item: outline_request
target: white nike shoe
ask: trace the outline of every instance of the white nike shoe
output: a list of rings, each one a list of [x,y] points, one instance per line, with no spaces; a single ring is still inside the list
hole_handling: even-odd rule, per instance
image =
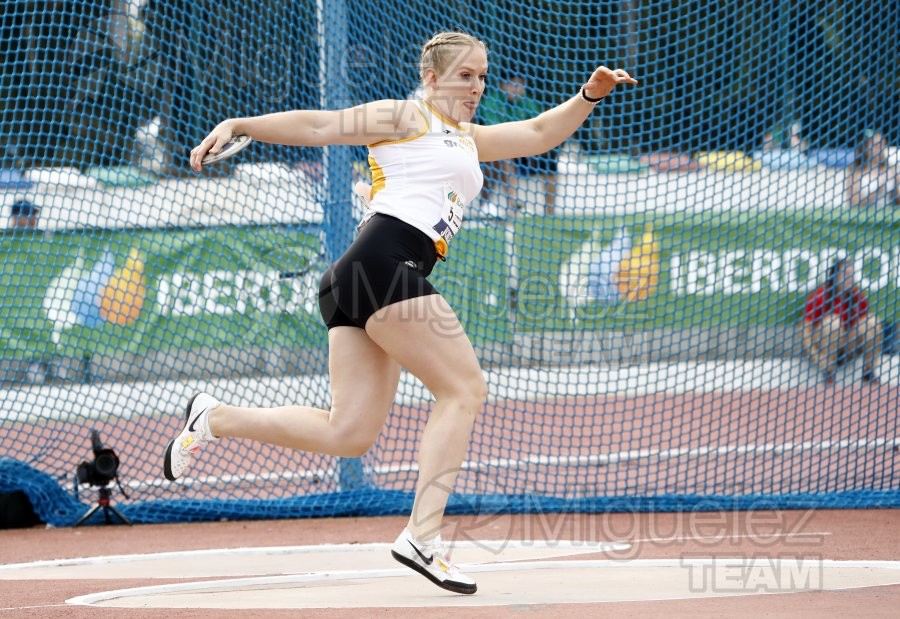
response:
[[[209,428],[208,413],[222,403],[206,393],[200,393],[193,396],[186,406],[184,427],[176,438],[168,443],[164,459],[164,473],[166,478],[173,481],[181,477],[189,464],[193,455],[200,451],[206,444],[217,439],[212,434]]]
[[[449,555],[439,536],[428,542],[420,542],[411,535],[408,529],[404,529],[392,546],[391,554],[399,562],[420,573],[440,587],[460,594],[474,594],[477,589],[475,581],[469,577],[461,573],[457,567],[451,563]]]

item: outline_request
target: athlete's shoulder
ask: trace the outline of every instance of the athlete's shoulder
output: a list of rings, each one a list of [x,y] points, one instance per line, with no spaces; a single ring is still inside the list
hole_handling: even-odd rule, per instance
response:
[[[374,120],[381,125],[389,125],[394,128],[391,137],[371,143],[370,147],[407,141],[419,137],[428,131],[429,123],[420,105],[417,101],[405,99],[384,99],[367,104],[370,110],[374,110]]]
[[[471,137],[474,137],[476,131],[482,125],[472,122],[462,122],[458,125],[461,132]]]

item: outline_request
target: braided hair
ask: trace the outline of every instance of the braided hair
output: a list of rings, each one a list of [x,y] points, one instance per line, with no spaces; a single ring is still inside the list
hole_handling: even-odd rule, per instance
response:
[[[424,83],[427,70],[431,69],[440,74],[448,68],[458,52],[457,48],[480,46],[485,52],[487,51],[485,43],[473,35],[461,32],[440,32],[431,37],[422,48],[419,61],[419,70],[420,80]]]

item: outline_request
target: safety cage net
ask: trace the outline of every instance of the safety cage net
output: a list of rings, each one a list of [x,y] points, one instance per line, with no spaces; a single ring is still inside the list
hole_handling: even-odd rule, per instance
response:
[[[483,39],[489,51],[488,84],[474,121],[487,125],[528,118],[575,95],[597,65],[624,68],[641,81],[607,96],[573,137],[545,155],[483,165],[486,188],[466,205],[464,226],[431,278],[459,315],[479,356],[490,390],[447,511],[454,513],[694,509],[699,508],[900,506],[898,291],[900,287],[900,98],[899,4],[856,0],[780,1],[597,0],[341,1],[74,0],[50,3],[9,0],[0,5],[0,222],[0,492],[24,491],[45,523],[72,525],[96,499],[96,487],[109,487],[119,509],[135,522],[409,513],[417,472],[417,444],[434,399],[417,379],[404,371],[385,429],[362,458],[335,458],[235,439],[210,444],[178,483],[163,478],[162,452],[181,427],[187,400],[201,390],[233,405],[330,407],[327,337],[317,306],[319,277],[352,240],[365,208],[352,187],[371,178],[365,147],[288,147],[255,142],[238,155],[195,174],[188,165],[188,152],[222,119],[292,109],[340,109],[372,100],[421,97],[417,62],[422,44],[438,31],[461,30]],[[115,451],[119,465],[108,472],[107,448]]]

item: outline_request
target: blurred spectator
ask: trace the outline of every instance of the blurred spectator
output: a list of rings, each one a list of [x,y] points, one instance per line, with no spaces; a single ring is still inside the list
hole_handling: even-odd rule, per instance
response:
[[[211,30],[225,27],[231,22],[226,19],[219,21],[221,10],[218,5],[203,9],[204,14],[214,13],[205,19],[194,19],[195,7],[177,0],[147,0],[140,12],[145,31],[144,40],[158,66],[158,78],[151,90],[153,111],[150,116],[159,117],[156,140],[161,151],[154,156],[161,160],[158,165],[161,174],[175,176],[189,175],[188,157],[204,114],[208,114],[213,100],[208,89],[211,82],[217,82],[216,102],[233,104],[236,100],[235,79],[222,79],[222,70],[237,75],[233,54],[222,54],[219,47],[212,45],[196,45],[193,41],[214,40]],[[236,16],[239,8],[230,6]],[[218,170],[227,170],[229,166],[221,166]]]
[[[513,161],[491,162],[486,165],[485,199],[491,196],[495,202],[499,200],[497,194],[501,188],[505,193],[509,204],[516,209],[521,209],[515,198],[515,187],[511,181],[514,175],[525,177],[538,175],[544,183],[545,195],[544,213],[550,214],[554,213],[559,147],[536,157],[518,158]],[[488,125],[525,120],[538,116],[543,110],[540,103],[526,94],[527,83],[523,76],[516,74],[501,78],[498,88],[487,92],[479,105],[478,114],[482,124]]]
[[[701,164],[688,153],[668,152],[657,152],[640,155],[639,160],[641,164],[649,167],[658,173],[677,172],[691,172],[699,170],[702,168]]]
[[[762,148],[761,147],[762,152],[771,152],[780,151],[781,149],[780,141],[775,137],[775,133],[773,130],[769,130],[764,134]]]
[[[807,151],[808,147],[808,141],[802,136],[802,126],[800,122],[793,122],[786,132],[781,126],[769,130],[764,134],[762,147],[762,151],[767,152],[788,150],[797,153],[803,153]]]
[[[159,115],[156,115],[146,123],[138,128],[135,133],[135,141],[138,154],[138,165],[142,168],[149,170],[157,174],[162,173],[164,166],[164,154],[159,136],[160,132],[161,120]]]
[[[852,165],[848,168],[844,190],[846,203],[851,206],[859,207],[882,206],[900,206],[900,180],[897,169],[890,165],[888,157],[888,144],[882,132],[867,130],[857,144]]]
[[[50,367],[46,362],[40,361],[32,361],[29,364],[24,373],[24,382],[35,385],[41,385],[50,382],[52,378]]]
[[[39,208],[29,201],[24,199],[16,201],[12,204],[11,209],[10,228],[15,229],[36,229],[38,226]]]
[[[793,122],[790,127],[788,137],[788,147],[790,151],[805,153],[808,149],[808,142],[802,135],[802,127],[800,122]]]
[[[776,127],[766,132],[763,137],[761,148],[753,153],[753,159],[765,166],[774,169],[794,169],[806,167],[811,164],[807,156],[808,142],[802,135],[802,125],[798,122],[793,122],[786,132],[780,127]]]
[[[870,383],[878,382],[878,367],[881,355],[882,326],[877,317],[869,313],[867,299],[854,284],[854,272],[852,264],[844,259],[839,259],[829,268],[825,282],[808,296],[805,307],[805,320],[803,330],[803,345],[818,369],[823,372],[826,383],[833,383],[837,367],[851,362],[859,356],[863,356],[863,368],[862,381]]]

